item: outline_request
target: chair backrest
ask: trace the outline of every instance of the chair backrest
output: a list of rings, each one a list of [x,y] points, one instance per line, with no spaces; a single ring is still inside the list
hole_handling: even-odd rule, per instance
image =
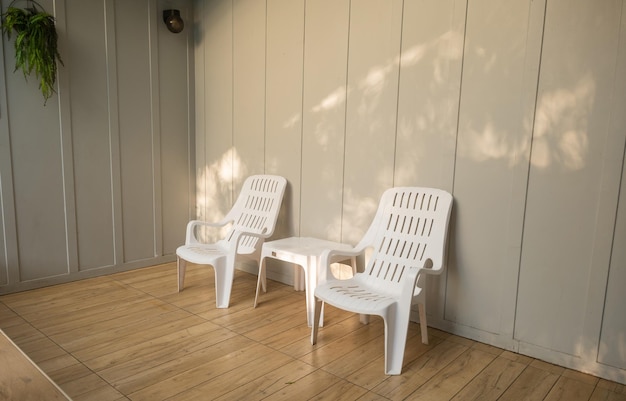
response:
[[[372,223],[357,248],[371,247],[372,252],[364,272],[369,282],[385,291],[395,292],[408,268],[429,268],[434,273],[440,273],[444,267],[447,232],[452,204],[452,196],[447,192],[439,189],[416,187],[397,187],[385,191],[381,198],[377,212]]]
[[[265,239],[273,234],[280,209],[287,182],[284,177],[272,175],[252,175],[245,180],[240,193],[233,207],[226,217],[234,222],[224,239],[229,243],[237,232],[249,232],[261,235]],[[263,240],[257,237],[243,236],[240,240],[238,253],[251,253],[258,249]]]

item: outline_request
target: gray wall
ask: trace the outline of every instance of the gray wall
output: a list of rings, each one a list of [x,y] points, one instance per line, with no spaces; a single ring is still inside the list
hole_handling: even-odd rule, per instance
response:
[[[382,191],[391,186],[415,185],[440,187],[453,193],[455,200],[447,274],[429,283],[429,323],[444,330],[626,383],[626,314],[622,313],[626,298],[626,203],[623,179],[626,134],[626,3],[622,0],[531,0],[508,2],[497,0],[215,0],[194,2],[199,35],[196,44],[196,104],[197,214],[208,219],[223,215],[246,175],[265,172],[283,175],[290,181],[276,237],[295,235],[312,236],[355,243],[367,229]],[[291,267],[273,263],[272,277],[291,282]]]
[[[39,3],[56,16],[60,50],[64,65],[59,68],[57,94],[45,104],[33,76],[26,82],[20,72],[13,73],[14,61],[13,42],[2,41],[3,62],[0,67],[0,293],[4,293],[174,260],[175,248],[183,242],[185,225],[194,211],[195,185],[193,166],[193,35],[191,2],[158,0],[126,1],[47,0]],[[183,33],[176,35],[168,32],[162,21],[162,9],[177,7],[189,24]]]

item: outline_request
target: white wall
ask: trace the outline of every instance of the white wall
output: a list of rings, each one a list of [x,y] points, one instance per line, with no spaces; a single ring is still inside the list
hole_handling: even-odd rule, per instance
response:
[[[626,384],[626,317],[621,310],[626,298],[622,290],[626,275],[624,190],[622,196],[626,134],[626,3],[622,0],[433,1],[394,0],[215,0],[195,2],[199,35],[196,39],[196,150],[198,185],[198,215],[207,218],[225,213],[245,176],[263,172],[283,175],[290,181],[276,238],[291,235],[313,236],[356,243],[369,224],[381,193],[388,187],[404,185],[436,186],[452,192],[455,198],[447,274],[430,282],[428,312],[432,326]],[[273,277],[290,282],[290,267],[273,263]]]
[[[3,60],[0,69],[0,294],[174,260],[175,248],[183,242],[185,225],[194,212],[195,190],[192,147],[194,142],[193,97],[193,31],[191,1],[158,0],[124,1],[47,0],[39,3],[56,18],[60,52],[64,63],[58,70],[57,93],[45,105],[33,76],[26,82],[21,72],[14,73],[13,42],[1,41]],[[180,8],[189,26],[177,35],[168,32],[162,20],[162,9]],[[3,9],[10,3],[3,0]]]

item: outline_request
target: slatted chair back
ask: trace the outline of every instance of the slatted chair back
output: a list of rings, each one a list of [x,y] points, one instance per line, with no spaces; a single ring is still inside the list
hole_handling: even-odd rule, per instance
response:
[[[449,212],[449,206],[452,201],[451,195],[445,191],[431,188],[409,187],[398,187],[386,191],[382,196],[377,213],[368,231],[356,248],[369,247],[373,250],[365,269],[365,273],[370,284],[386,292],[397,293],[407,269],[428,267],[433,273],[439,272],[443,269],[446,234]]]
[[[284,177],[268,175],[255,175],[247,178],[242,187],[240,194],[233,207],[225,218],[233,222],[223,241],[230,242],[239,236],[235,234],[243,232],[261,234],[265,237],[271,236],[274,232],[281,205],[286,183]],[[248,254],[260,250],[263,240],[256,236],[242,235],[239,241],[238,254]]]

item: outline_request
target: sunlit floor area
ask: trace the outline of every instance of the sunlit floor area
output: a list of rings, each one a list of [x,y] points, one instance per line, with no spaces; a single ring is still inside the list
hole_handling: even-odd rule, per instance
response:
[[[626,386],[560,367],[430,328],[430,345],[422,345],[418,324],[411,323],[402,376],[384,376],[383,346],[384,332],[381,318],[372,318],[370,325],[362,325],[357,316],[327,306],[325,313],[325,327],[321,328],[317,346],[310,345],[310,329],[306,326],[305,294],[278,282],[268,281],[268,292],[261,295],[259,307],[253,308],[257,276],[237,271],[229,309],[216,309],[213,270],[206,267],[189,265],[184,292],[177,292],[176,265],[172,263],[0,297],[0,328],[74,400],[300,400],[317,399],[340,400],[526,400],[609,401],[626,400]]]

